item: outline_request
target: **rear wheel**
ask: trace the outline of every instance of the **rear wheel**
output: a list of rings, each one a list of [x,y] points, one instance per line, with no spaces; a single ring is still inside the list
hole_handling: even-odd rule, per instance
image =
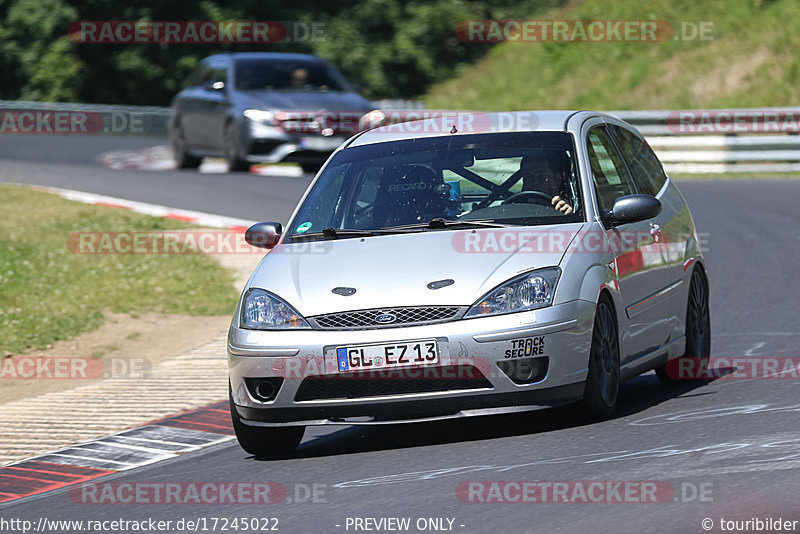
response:
[[[257,457],[263,457],[281,453],[293,452],[301,442],[305,430],[304,426],[292,427],[252,427],[243,423],[238,414],[231,394],[229,394],[229,402],[234,430],[240,446],[247,452]]]
[[[600,298],[597,305],[592,335],[588,369],[583,402],[585,408],[593,418],[605,418],[611,416],[616,408],[620,383],[620,354],[616,321],[610,299],[607,295],[603,294]]]
[[[173,153],[177,168],[197,168],[201,163],[202,158],[191,155],[188,150],[188,146],[182,126],[179,121],[176,125],[173,140]]]
[[[229,168],[231,172],[245,171],[249,169],[249,163],[239,156],[239,141],[235,125],[233,122],[229,122],[225,127],[224,138],[224,156]]]
[[[710,352],[711,337],[710,332],[710,318],[708,292],[708,284],[700,268],[696,267],[693,271],[690,283],[686,316],[686,348],[684,354],[681,358],[691,358],[697,360],[689,368],[699,370],[707,369]],[[672,369],[679,368],[675,361],[656,368],[656,373],[659,379],[666,383],[673,383],[679,381],[676,377],[671,376],[668,370],[668,364]]]

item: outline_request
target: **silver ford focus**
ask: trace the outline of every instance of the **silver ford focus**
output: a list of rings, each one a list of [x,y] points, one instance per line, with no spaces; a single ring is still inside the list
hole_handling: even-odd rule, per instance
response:
[[[708,289],[704,260],[687,203],[641,135],[627,123],[602,113],[551,111],[462,115],[383,126],[355,135],[335,151],[308,189],[286,226],[268,221],[249,228],[246,241],[269,250],[248,281],[234,315],[228,338],[230,403],[235,432],[242,447],[255,456],[294,450],[308,425],[405,423],[523,411],[581,401],[587,413],[601,419],[615,411],[621,381],[653,369],[663,381],[675,379],[670,366],[680,360],[704,362],[710,353]]]

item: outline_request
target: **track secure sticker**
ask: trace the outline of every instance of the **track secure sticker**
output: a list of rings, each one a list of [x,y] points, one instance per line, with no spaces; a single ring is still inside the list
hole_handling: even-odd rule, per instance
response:
[[[297,227],[296,230],[297,233],[303,233],[307,231],[312,227],[312,223],[310,222],[304,222]]]
[[[537,336],[539,337],[511,340],[511,348],[505,351],[505,358],[516,358],[530,356],[539,356],[544,354],[545,336]]]

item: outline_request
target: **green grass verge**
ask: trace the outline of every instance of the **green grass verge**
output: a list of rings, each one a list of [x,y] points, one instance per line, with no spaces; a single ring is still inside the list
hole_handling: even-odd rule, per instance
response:
[[[794,0],[654,0],[642,3],[638,0],[589,0],[584,2],[570,2],[560,10],[530,13],[530,19],[666,20],[674,24],[709,22],[713,23],[713,39],[648,43],[622,42],[502,43],[492,48],[482,60],[461,70],[459,74],[433,87],[424,100],[429,109],[513,110],[533,109],[596,109],[600,110],[665,109],[792,106],[800,100],[800,34],[796,29],[800,16],[800,3]]]
[[[21,187],[2,185],[0,189],[0,204],[3,208],[0,220],[0,352],[20,353],[32,349],[41,349],[52,343],[95,329],[103,322],[103,310],[134,314],[148,312],[200,315],[221,315],[231,313],[237,299],[231,275],[212,258],[199,254],[165,255],[77,254],[67,250],[67,237],[74,232],[128,232],[187,228],[185,223],[143,215],[125,210],[89,205],[63,199],[55,195]]]

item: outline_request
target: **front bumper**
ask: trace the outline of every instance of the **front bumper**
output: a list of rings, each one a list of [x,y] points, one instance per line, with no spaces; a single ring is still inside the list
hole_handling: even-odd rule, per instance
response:
[[[338,146],[347,140],[348,136],[340,134],[329,136],[325,136],[311,132],[305,135],[286,132],[272,126],[258,123],[246,122],[245,145],[247,149],[244,157],[248,162],[257,163],[273,163],[285,161],[290,161],[300,163],[317,163],[322,164]]]
[[[244,423],[255,426],[313,425],[328,424],[377,424],[461,417],[549,407],[580,399],[587,371],[594,306],[592,302],[577,300],[531,312],[455,321],[421,326],[351,330],[256,331],[231,327],[228,338],[229,376],[234,404]],[[335,348],[339,346],[375,343],[387,343],[436,338],[439,349],[439,361],[436,367],[474,366],[485,379],[479,387],[465,389],[456,381],[443,379],[441,388],[435,387],[424,392],[384,394],[380,392],[333,398],[309,398],[305,394],[298,397],[303,381],[335,374]],[[547,374],[533,383],[516,384],[496,363],[514,360],[506,356],[520,346],[533,346],[526,339],[536,339],[536,357],[547,357]],[[277,395],[270,401],[262,402],[255,397],[244,379],[278,377],[282,379]],[[342,375],[338,380],[343,382],[352,379]],[[434,374],[431,380],[439,380],[442,376]]]

